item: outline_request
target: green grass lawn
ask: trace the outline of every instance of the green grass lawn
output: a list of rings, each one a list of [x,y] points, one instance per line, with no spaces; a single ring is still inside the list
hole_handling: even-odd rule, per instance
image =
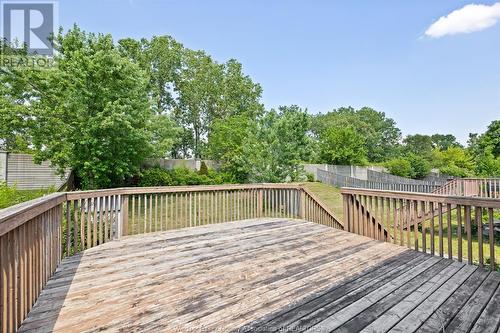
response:
[[[337,218],[341,221],[343,221],[343,201],[342,196],[340,193],[340,189],[329,185],[318,182],[308,182],[310,183],[305,183],[305,187],[313,193],[318,196],[321,201],[330,208]]]
[[[31,190],[20,190],[13,186],[8,186],[4,183],[0,183],[0,209],[6,208],[20,203],[41,197],[44,195],[49,194],[55,192],[54,188],[41,189]]]
[[[439,228],[438,217],[435,218],[434,227],[434,246],[436,255],[440,253],[440,246],[445,257],[448,256],[448,223],[446,214],[443,214],[442,230],[443,236],[442,246],[439,241]],[[457,213],[456,209],[451,212],[451,253],[454,258],[459,258],[459,253],[458,246],[460,242],[458,235],[459,229],[457,219]],[[472,211],[472,229],[471,236],[472,244],[471,249],[472,259],[475,263],[479,263],[479,248],[477,226],[475,223],[475,213]],[[465,223],[463,219],[464,213],[462,208],[461,244],[462,250],[462,261],[467,262],[468,256],[467,237]],[[490,262],[490,241],[489,237],[483,234],[483,261],[485,264]],[[497,267],[500,262],[500,239],[497,237],[491,240],[494,247],[494,254]],[[425,221],[426,241],[426,249],[429,254],[432,240],[430,233],[431,229],[430,220]],[[419,249],[423,251],[423,237],[422,226],[419,226],[417,231],[418,245]],[[410,238],[410,247],[415,249],[415,229],[411,227]],[[486,214],[482,214],[483,230],[488,224],[488,218]],[[406,245],[407,231],[404,229],[403,234],[404,241]],[[399,244],[399,232],[397,232],[397,241]]]

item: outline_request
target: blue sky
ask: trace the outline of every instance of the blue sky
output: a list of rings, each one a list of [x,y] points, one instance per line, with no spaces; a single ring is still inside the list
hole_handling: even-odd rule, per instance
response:
[[[310,113],[326,112],[341,106],[369,106],[384,112],[396,121],[404,134],[452,133],[465,144],[469,132],[483,132],[491,121],[500,118],[500,22],[480,31],[450,35],[434,38],[424,33],[439,18],[467,5],[471,1],[431,0],[389,0],[385,1],[365,0],[324,1],[266,0],[199,0],[135,0],[131,1],[105,0],[59,0],[59,23],[67,29],[75,22],[87,31],[110,33],[117,39],[124,37],[146,37],[169,34],[189,48],[205,50],[221,63],[235,57],[243,64],[246,73],[263,86],[263,102],[267,108],[293,104],[307,108]],[[496,1],[482,1],[480,4],[493,5]]]

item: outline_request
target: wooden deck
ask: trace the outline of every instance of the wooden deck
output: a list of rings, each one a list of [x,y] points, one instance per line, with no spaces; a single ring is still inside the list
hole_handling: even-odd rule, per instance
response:
[[[500,321],[500,273],[491,273],[483,269],[413,251],[397,246],[301,220],[271,219],[256,219],[143,235],[132,236],[87,250],[80,255],[64,259],[21,327],[21,332],[206,332],[271,332],[275,331],[342,332],[439,332],[497,332]]]

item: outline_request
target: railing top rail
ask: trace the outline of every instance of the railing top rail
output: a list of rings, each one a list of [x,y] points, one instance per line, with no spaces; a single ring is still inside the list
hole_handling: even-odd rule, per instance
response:
[[[500,177],[486,177],[482,178],[472,177],[468,177],[464,178],[456,178],[451,181],[469,180],[500,180]]]
[[[477,206],[495,208],[500,208],[500,199],[477,197],[452,196],[446,195],[434,194],[411,192],[378,190],[342,187],[341,190],[341,194],[357,194],[382,197],[400,199],[405,199],[423,201],[431,201],[440,203]]]
[[[262,183],[260,184],[241,184],[219,185],[204,185],[182,186],[149,187],[130,187],[87,191],[67,192],[68,200],[72,200],[90,198],[102,196],[117,195],[151,194],[156,193],[168,193],[191,192],[223,191],[226,190],[239,190],[262,189],[300,189],[302,184],[282,184]]]
[[[262,183],[260,184],[242,184],[220,185],[182,186],[154,187],[132,187],[85,191],[71,192],[63,192],[51,194],[10,207],[0,210],[0,236],[5,234],[50,209],[68,200],[74,200],[116,195],[125,195],[165,193],[200,192],[240,190],[277,189],[294,189],[301,190],[305,188],[300,183],[288,184],[282,184]],[[329,210],[329,213],[333,215]]]
[[[65,201],[66,201],[66,193],[54,193],[43,197],[32,200],[10,207],[0,210],[0,236],[1,236],[39,215]]]

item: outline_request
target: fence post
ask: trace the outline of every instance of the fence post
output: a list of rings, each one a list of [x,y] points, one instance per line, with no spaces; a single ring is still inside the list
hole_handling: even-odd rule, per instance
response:
[[[128,195],[121,195],[121,204],[119,230],[118,234],[118,238],[122,238],[120,237],[128,235],[128,222],[129,218],[128,213],[128,207],[129,199]]]

